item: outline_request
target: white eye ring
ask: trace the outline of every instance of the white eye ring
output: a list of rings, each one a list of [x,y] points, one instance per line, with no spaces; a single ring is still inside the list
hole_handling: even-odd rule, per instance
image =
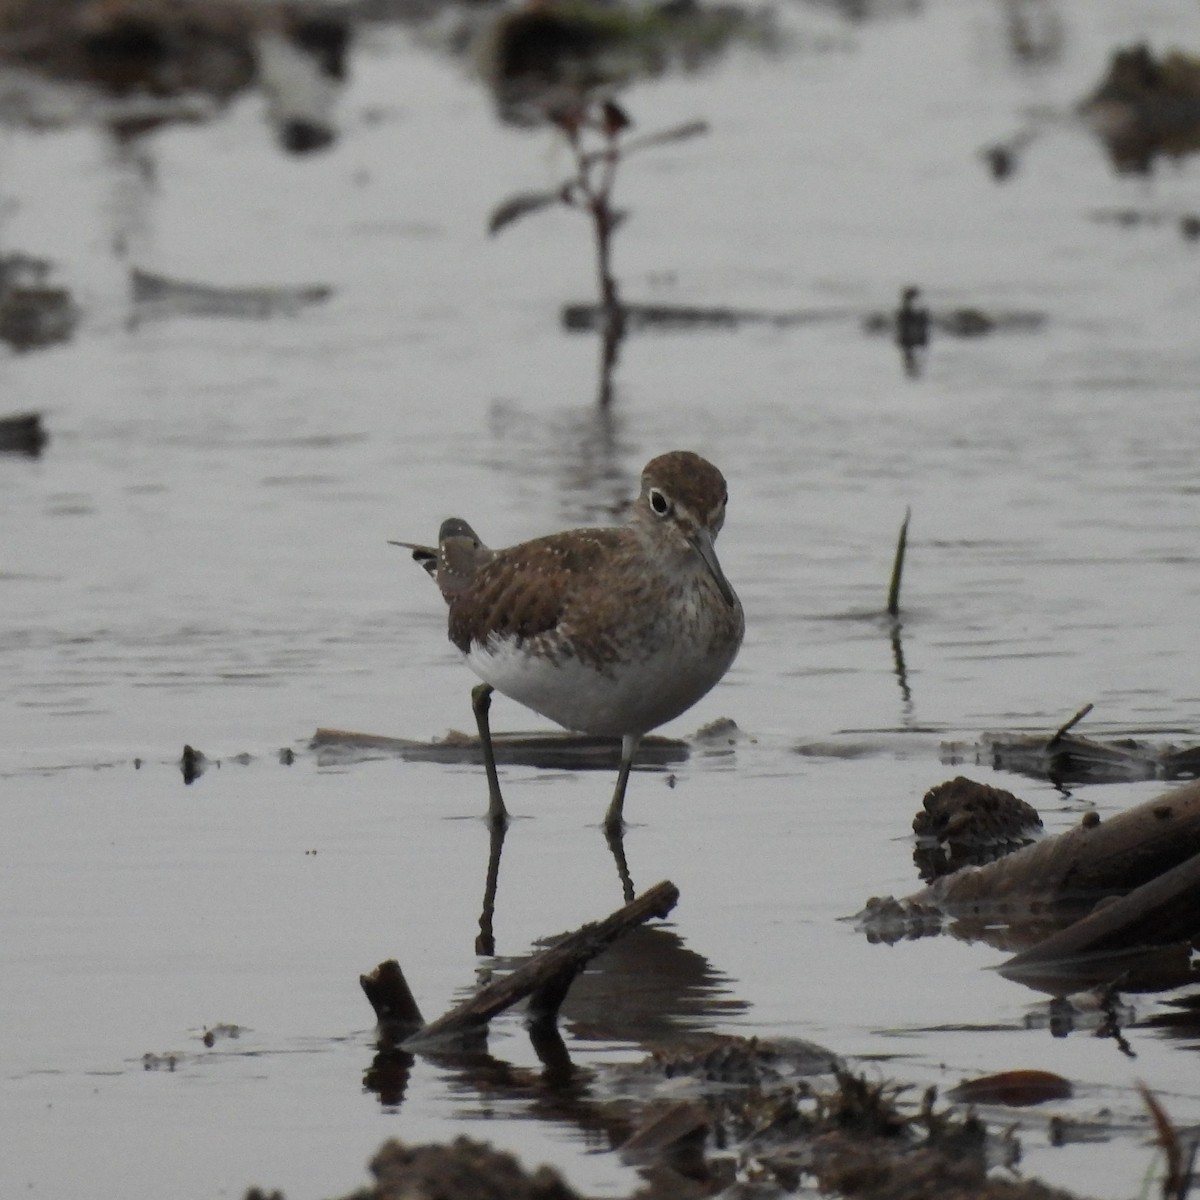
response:
[[[665,517],[671,512],[671,506],[670,502],[664,493],[657,488],[650,488],[648,495],[650,506],[653,512],[660,517]]]

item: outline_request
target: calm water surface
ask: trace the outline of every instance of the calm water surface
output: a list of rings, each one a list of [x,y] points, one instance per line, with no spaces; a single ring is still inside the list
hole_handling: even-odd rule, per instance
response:
[[[470,724],[470,676],[444,638],[443,606],[428,582],[386,539],[431,537],[445,515],[466,515],[494,545],[613,515],[653,453],[690,445],[722,466],[733,497],[720,554],[747,607],[747,643],[724,684],[666,732],[684,735],[722,715],[751,735],[730,758],[696,755],[675,775],[640,772],[630,784],[628,866],[639,889],[670,877],[683,893],[671,925],[688,972],[724,993],[694,1002],[691,1021],[733,1032],[807,1037],[901,1079],[946,1088],[977,1072],[1037,1065],[1074,1080],[1078,1095],[1053,1110],[1084,1121],[1110,1110],[1127,1132],[1100,1146],[1049,1149],[1044,1110],[1025,1118],[1023,1170],[1100,1197],[1135,1195],[1154,1152],[1133,1083],[1146,1080],[1179,1123],[1200,1121],[1192,1040],[1147,1027],[1172,997],[1138,997],[1129,1057],[1084,1031],[1056,1040],[1040,1024],[1045,999],[988,971],[1004,954],[943,939],[880,948],[840,921],[871,895],[915,890],[908,826],[925,790],[960,770],[1021,793],[1054,829],[1149,798],[1159,784],[1055,789],[942,759],[941,743],[1056,726],[1090,700],[1087,733],[1194,742],[1200,737],[1196,612],[1200,612],[1199,257],[1169,221],[1122,230],[1088,217],[1106,206],[1179,214],[1195,207],[1197,164],[1168,164],[1149,179],[1114,176],[1098,144],[1067,124],[1048,130],[1004,187],[987,178],[977,151],[1017,128],[1031,109],[1065,111],[1096,82],[1115,44],[1200,46],[1200,14],[1190,2],[1061,4],[1062,54],[1038,68],[1007,55],[1002,6],[932,1],[921,14],[848,27],[824,10],[787,9],[797,47],[775,59],[737,53],[711,74],[639,86],[627,104],[644,129],[706,116],[711,135],[631,162],[619,186],[634,218],[620,231],[617,267],[630,300],[846,312],[817,326],[633,338],[623,352],[612,413],[594,411],[596,345],[557,330],[558,306],[591,296],[590,246],[574,213],[547,213],[488,240],[485,213],[508,193],[557,181],[567,164],[548,136],[501,129],[463,70],[394,30],[368,34],[357,50],[336,148],[300,162],[275,153],[253,97],[216,122],[117,148],[96,129],[3,133],[4,246],[53,256],[87,310],[70,346],[0,361],[2,410],[42,409],[54,439],[40,461],[0,460],[0,812],[3,822],[0,977],[0,1191],[5,1195],[235,1196],[256,1181],[298,1200],[349,1191],[383,1138],[445,1139],[465,1131],[562,1167],[575,1187],[610,1196],[633,1190],[635,1175],[568,1124],[534,1120],[523,1102],[478,1095],[443,1068],[418,1061],[397,1106],[363,1088],[374,1037],[356,976],[387,956],[400,959],[428,1016],[470,985],[488,844],[483,791],[476,769],[381,761],[324,766],[302,748],[317,725],[427,738]],[[501,955],[616,908],[621,888],[599,829],[611,777],[513,768],[504,773],[516,821],[505,847],[495,921]],[[217,283],[330,283],[334,299],[291,319],[129,321],[129,265]],[[1045,312],[1043,331],[935,343],[923,378],[907,380],[888,340],[863,337],[854,313],[889,306],[910,281],[934,304]],[[899,677],[882,607],[895,536],[907,505],[913,509]],[[568,1043],[582,1065],[636,1059],[629,1044],[587,1041],[578,1025]],[[517,1017],[496,1022],[495,1056],[537,1067]],[[186,789],[175,766],[185,741],[223,762]],[[530,728],[535,718],[497,699],[497,728]],[[243,1030],[206,1050],[201,1033],[221,1021]],[[179,1055],[175,1069],[144,1070],[144,1054]]]

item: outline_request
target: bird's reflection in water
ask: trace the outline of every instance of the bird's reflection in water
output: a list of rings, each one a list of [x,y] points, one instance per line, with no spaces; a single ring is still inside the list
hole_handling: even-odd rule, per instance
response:
[[[635,888],[629,872],[623,841],[623,827],[609,827],[605,826],[605,835],[610,851],[614,858],[622,888],[623,899],[629,904],[635,897]]]
[[[688,947],[682,937],[672,928],[662,924],[638,927],[616,941],[591,963],[588,970],[576,980],[562,1006],[562,1017],[574,1037],[586,1040],[632,1040],[646,1044],[662,1041],[676,1042],[683,1033],[706,1031],[747,1009],[747,1003],[731,993],[728,978],[716,970],[705,956]]]
[[[508,827],[506,823],[489,826],[489,848],[482,905],[479,920],[479,931],[475,943],[475,954],[482,956],[491,956],[495,954],[495,934],[494,917],[502,854]],[[605,828],[605,837],[615,862],[624,902],[629,904],[635,897],[635,887],[630,875],[624,850],[622,830]]]
[[[647,1042],[677,1039],[682,1032],[709,1030],[716,1024],[745,1011],[747,1003],[731,995],[727,978],[713,968],[704,956],[689,948],[675,930],[663,924],[639,926],[626,932],[592,960],[572,984],[559,1014],[577,1038]],[[505,831],[497,830],[491,833],[484,899],[475,951],[480,954],[495,955],[494,914]],[[620,837],[610,838],[610,847],[616,860],[626,903],[633,898],[633,884],[628,874]],[[522,957],[497,957],[488,965],[491,977],[503,976],[526,960]],[[559,938],[551,936],[539,942],[539,948],[554,944]],[[549,1059],[561,1066],[556,1051]]]
[[[495,899],[498,885],[500,862],[507,830],[507,823],[502,822],[490,825],[489,855],[486,873],[484,894],[475,947],[476,954],[482,956],[491,956],[495,954],[494,919]]]

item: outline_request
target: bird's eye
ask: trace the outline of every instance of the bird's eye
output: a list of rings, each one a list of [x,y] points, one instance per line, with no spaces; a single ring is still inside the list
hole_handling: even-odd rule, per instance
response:
[[[652,509],[657,516],[667,516],[671,510],[671,506],[670,502],[664,493],[656,488],[651,488],[649,492],[649,502]]]

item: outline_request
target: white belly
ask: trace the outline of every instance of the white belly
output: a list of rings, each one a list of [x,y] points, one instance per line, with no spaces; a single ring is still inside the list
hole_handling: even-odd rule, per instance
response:
[[[702,656],[660,652],[618,664],[612,672],[602,672],[567,655],[555,659],[524,653],[511,643],[495,643],[485,648],[475,643],[465,659],[476,674],[498,691],[572,731],[617,737],[627,733],[644,733],[683,713],[707,693],[725,672],[737,651],[736,643],[726,656],[716,661]]]

